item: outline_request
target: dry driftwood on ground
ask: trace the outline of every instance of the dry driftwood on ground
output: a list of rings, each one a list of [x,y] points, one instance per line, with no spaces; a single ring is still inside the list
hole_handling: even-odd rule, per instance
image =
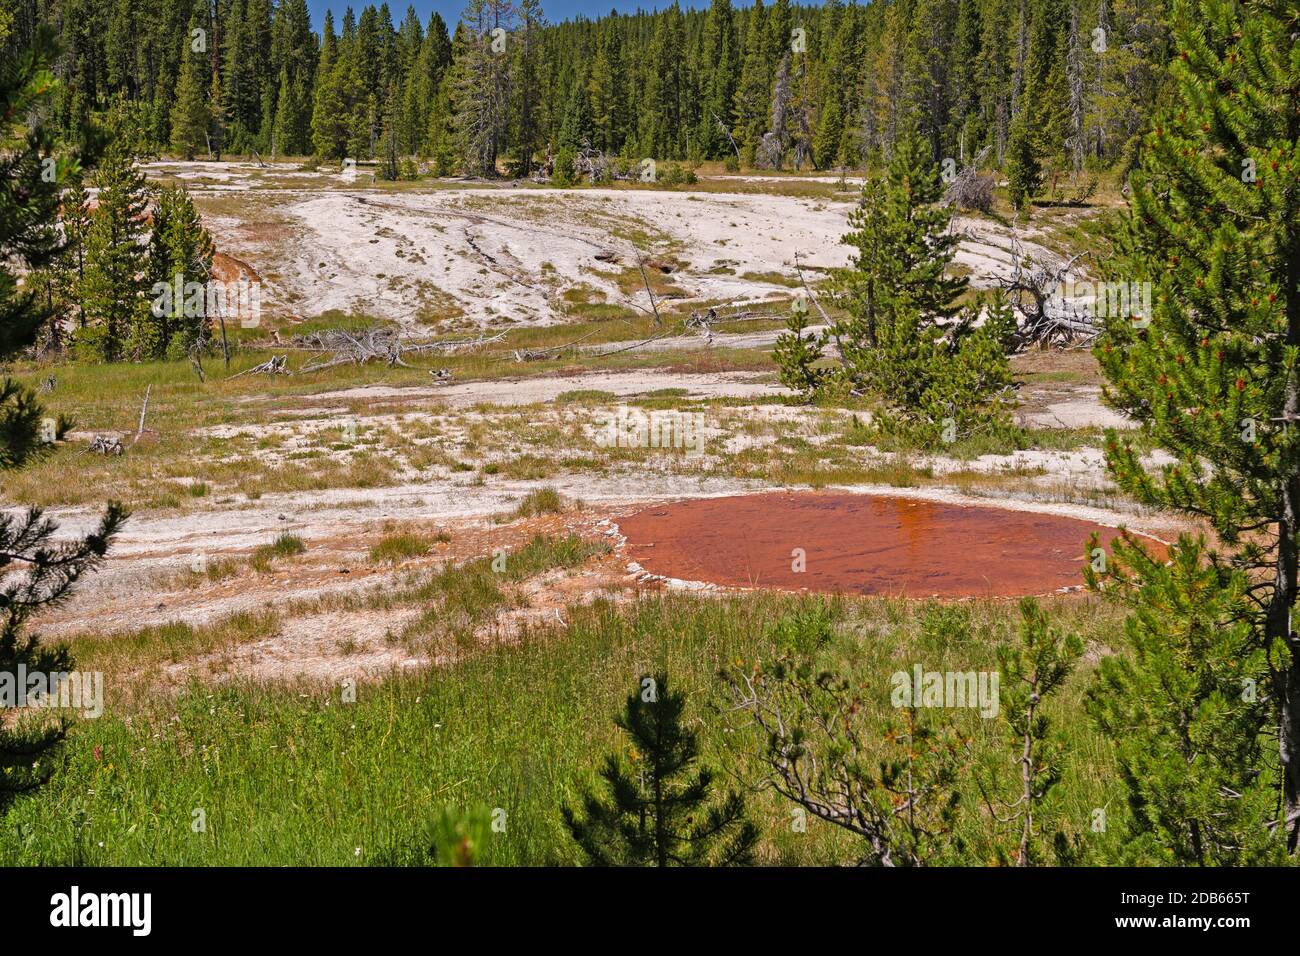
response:
[[[425,342],[405,340],[396,329],[374,328],[358,331],[328,329],[295,337],[284,347],[292,350],[320,353],[321,357],[307,362],[299,371],[310,372],[345,364],[365,364],[372,361],[381,361],[390,366],[411,367],[403,358],[407,355],[429,352],[448,353],[473,350],[504,338],[504,332],[493,335],[480,334],[471,338]],[[287,356],[275,356],[267,362],[238,374],[288,374]]]
[[[229,378],[235,378],[250,374],[288,374],[287,361],[287,356],[281,355],[272,357],[263,363],[235,374]]]
[[[974,158],[972,162],[963,166],[956,174],[945,190],[941,202],[944,206],[954,205],[961,209],[988,212],[993,208],[997,176],[980,170],[990,151],[990,147],[985,146]]]
[[[1091,343],[1100,330],[1087,306],[1069,302],[1059,294],[1084,253],[1063,260],[1037,261],[1024,255],[1018,240],[1012,238],[1013,271],[1010,276],[995,279],[1018,315],[1018,347],[1025,348],[1032,344],[1081,347]]]
[[[117,436],[96,435],[92,440],[86,451],[98,453],[106,456],[109,455],[120,456],[123,452],[121,441]]]

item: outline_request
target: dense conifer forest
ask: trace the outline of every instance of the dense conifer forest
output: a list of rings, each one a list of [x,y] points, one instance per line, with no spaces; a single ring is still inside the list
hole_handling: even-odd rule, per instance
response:
[[[1164,0],[922,0],[804,6],[783,1],[740,8],[725,0],[685,11],[676,2],[662,10],[549,23],[539,0],[470,0],[458,24],[380,5],[326,17],[314,31],[305,0],[111,0],[20,0],[5,55],[29,43],[39,23],[54,25],[63,44],[56,126],[69,138],[92,116],[113,116],[115,127],[133,130],[140,148],[204,156],[228,153],[358,160],[423,157],[443,172],[525,173],[563,149],[673,160],[724,160],[771,169],[860,167],[888,156],[903,131],[917,126],[935,157],[997,165],[1030,153],[1051,177],[1132,161],[1136,139],[1161,96],[1161,74],[1170,50]]]

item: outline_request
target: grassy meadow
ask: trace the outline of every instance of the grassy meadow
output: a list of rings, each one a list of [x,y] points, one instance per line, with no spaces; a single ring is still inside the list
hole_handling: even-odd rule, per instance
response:
[[[642,597],[620,606],[606,599],[566,610],[565,623],[529,628],[512,642],[462,654],[455,662],[357,686],[354,703],[340,686],[193,682],[177,690],[159,689],[148,665],[194,649],[194,643],[249,640],[274,623],[247,619],[222,622],[221,634],[123,635],[83,639],[72,646],[82,669],[106,669],[106,714],[76,723],[51,786],[17,802],[0,824],[0,865],[354,865],[431,862],[426,850],[445,814],[504,815],[502,832],[483,830],[474,862],[498,865],[573,864],[581,861],[562,824],[559,807],[592,783],[607,752],[633,758],[611,719],[642,675],[664,669],[687,696],[689,724],[700,732],[704,758],[728,785],[748,791],[750,814],[762,832],[759,861],[786,864],[850,863],[857,857],[853,839],[832,826],[810,819],[806,833],[791,829],[791,806],[761,785],[752,734],[741,715],[729,710],[720,667],[748,667],[779,653],[778,634],[809,619],[829,622],[835,637],[825,649],[826,664],[853,674],[882,720],[889,712],[889,675],[918,663],[931,670],[996,668],[996,648],[1015,638],[1019,617],[1014,601],[974,601],[952,604],[902,599],[833,599],[766,594],[710,599],[668,593]],[[1108,836],[1089,829],[1094,808],[1122,813],[1110,750],[1083,713],[1083,698],[1097,656],[1117,631],[1116,610],[1088,596],[1048,600],[1054,622],[1084,636],[1089,654],[1049,710],[1067,752],[1065,777],[1048,809],[1051,820],[1090,850],[1104,851]],[[967,710],[947,712],[970,745],[971,759],[963,771],[1014,784],[1012,757],[1000,724]],[[977,799],[963,803],[953,837],[967,863],[986,863],[1010,838]],[[425,590],[473,588],[473,573]]]

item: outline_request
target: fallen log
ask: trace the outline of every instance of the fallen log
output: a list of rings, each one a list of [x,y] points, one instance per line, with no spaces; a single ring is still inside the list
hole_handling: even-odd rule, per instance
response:
[[[231,379],[250,374],[289,374],[286,355],[272,357],[266,361],[229,377]]]
[[[96,435],[86,450],[88,452],[96,452],[105,456],[110,455],[119,456],[123,453],[123,449],[120,438],[114,436]]]

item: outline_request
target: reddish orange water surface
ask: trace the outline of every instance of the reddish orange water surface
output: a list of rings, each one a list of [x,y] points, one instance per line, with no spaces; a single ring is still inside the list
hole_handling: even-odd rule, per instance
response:
[[[649,508],[619,521],[629,556],[651,572],[670,577],[727,585],[882,595],[942,596],[1017,596],[1041,594],[1081,584],[1087,541],[1095,530],[1106,547],[1118,530],[1078,519],[996,508],[963,506],[899,497],[829,493],[775,493],[735,497],[690,500]],[[804,550],[806,571],[795,571],[796,549]]]

